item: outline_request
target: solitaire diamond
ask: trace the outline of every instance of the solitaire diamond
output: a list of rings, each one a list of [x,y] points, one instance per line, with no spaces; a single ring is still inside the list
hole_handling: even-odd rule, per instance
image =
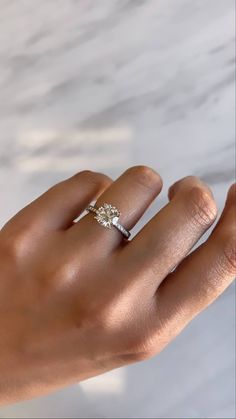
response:
[[[102,225],[107,228],[111,229],[112,227],[112,225],[116,224],[119,218],[120,214],[119,210],[113,206],[109,204],[105,203],[105,204],[97,209],[95,219]]]
[[[129,239],[131,233],[121,224],[119,222],[120,211],[115,207],[110,204],[104,203],[104,205],[98,208],[94,205],[89,205],[87,209],[87,211],[92,213],[96,215],[94,217],[103,227],[111,229],[113,225],[116,229],[126,238],[124,239]]]

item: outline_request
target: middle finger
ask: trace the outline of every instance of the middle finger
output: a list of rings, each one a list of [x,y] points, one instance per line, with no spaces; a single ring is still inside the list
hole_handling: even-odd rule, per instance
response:
[[[215,220],[217,213],[216,206],[212,194],[207,185],[194,177],[187,177],[171,188],[170,195],[170,203],[163,208],[137,235],[132,241],[129,246],[122,251],[123,263],[129,262],[129,269],[137,273],[136,277],[140,277],[140,273],[143,272],[148,281],[153,277],[155,288],[165,277],[189,252],[194,245]]]

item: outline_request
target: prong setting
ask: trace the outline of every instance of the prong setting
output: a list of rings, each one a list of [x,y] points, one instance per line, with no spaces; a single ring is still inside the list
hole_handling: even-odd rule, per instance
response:
[[[120,213],[118,209],[110,204],[104,203],[104,205],[100,206],[97,210],[95,217],[94,217],[98,222],[100,224],[106,228],[112,229],[112,225],[116,225],[119,219]]]
[[[99,224],[108,229],[115,228],[122,234],[124,238],[128,240],[131,234],[119,221],[119,218],[121,214],[119,210],[114,206],[110,204],[106,203],[103,204],[103,205],[98,208],[94,205],[89,205],[87,209],[87,211],[92,213],[94,214],[94,218]]]

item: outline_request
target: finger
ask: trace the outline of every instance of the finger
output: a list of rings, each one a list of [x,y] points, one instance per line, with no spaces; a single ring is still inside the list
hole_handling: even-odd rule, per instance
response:
[[[167,333],[170,339],[180,332],[189,321],[218,297],[230,284],[234,279],[236,275],[236,221],[235,217],[236,211],[236,184],[230,188],[224,211],[217,225],[208,240],[182,262],[176,271],[171,274],[165,279],[156,292],[158,316],[159,320],[162,324],[167,326]]]
[[[193,246],[214,221],[216,217],[216,206],[212,194],[207,186],[197,178],[193,177],[189,177],[184,179],[180,182],[176,192],[172,194],[170,203],[159,212],[139,233],[132,241],[128,247],[123,250],[127,260],[129,260],[130,269],[133,269],[139,273],[143,271],[145,276],[149,281],[153,281],[155,287],[188,253]]]
[[[74,219],[78,217],[85,209],[88,204],[99,196],[112,182],[108,177],[102,174],[89,171],[82,171],[70,178],[57,184],[51,188],[45,193],[17,214],[11,221],[16,221],[20,224],[34,227],[42,231],[46,229],[65,229],[72,224]]]
[[[203,186],[207,192],[211,195],[212,195],[212,191],[211,190],[207,184],[202,182],[200,179],[194,176],[187,176],[183,178],[174,183],[169,189],[168,192],[168,197],[170,201],[172,200],[179,190],[180,192],[181,188],[183,191],[183,187],[187,188],[189,187],[190,188],[196,185],[197,186]]]
[[[148,207],[161,190],[162,186],[162,182],[160,176],[150,168],[143,166],[137,166],[129,169],[120,176],[99,198],[96,204],[97,208],[105,203],[111,204],[116,207],[117,207],[121,214],[119,221],[128,230],[132,229]],[[123,238],[120,232],[113,228],[109,230],[98,224],[96,220],[93,219],[93,214],[87,214],[77,225],[72,227],[72,233],[75,239],[76,240],[90,236],[101,243],[108,249],[108,247],[112,248],[121,242]]]

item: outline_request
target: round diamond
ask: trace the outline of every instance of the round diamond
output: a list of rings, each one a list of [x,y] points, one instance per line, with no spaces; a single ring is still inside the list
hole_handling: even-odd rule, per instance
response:
[[[120,215],[120,213],[117,208],[116,208],[110,204],[105,203],[105,204],[97,209],[97,213],[95,217],[96,220],[102,225],[107,228],[110,228],[117,222]]]

